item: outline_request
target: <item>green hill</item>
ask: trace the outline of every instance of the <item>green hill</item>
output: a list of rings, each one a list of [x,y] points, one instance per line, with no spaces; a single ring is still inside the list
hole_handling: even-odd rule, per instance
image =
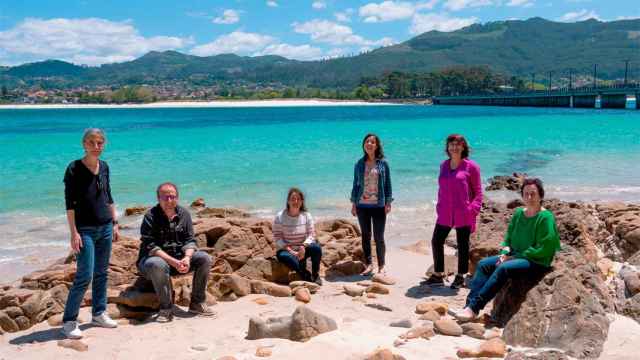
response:
[[[558,77],[567,76],[569,71],[586,76],[592,74],[593,64],[598,63],[598,76],[607,80],[624,76],[624,60],[631,60],[635,77],[640,76],[640,19],[605,22],[590,20],[574,23],[561,23],[538,18],[475,24],[453,32],[430,31],[399,44],[378,49],[357,56],[319,61],[296,61],[277,56],[246,57],[229,54],[206,57],[188,55],[173,51],[151,52],[134,61],[89,68],[54,60],[17,66],[0,73],[0,82],[15,83],[19,81],[33,82],[40,78],[59,78],[61,84],[109,85],[146,84],[180,81],[203,85],[221,81],[242,81],[265,84],[272,83],[321,87],[355,87],[363,77],[380,76],[391,71],[426,72],[459,65],[464,66],[487,65],[493,70],[510,75],[525,76],[536,73],[542,78],[551,70]]]

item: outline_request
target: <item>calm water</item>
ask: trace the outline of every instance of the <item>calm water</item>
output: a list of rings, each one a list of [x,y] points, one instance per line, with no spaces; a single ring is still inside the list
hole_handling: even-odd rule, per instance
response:
[[[361,156],[361,139],[369,130],[380,135],[391,167],[395,201],[389,222],[388,243],[397,244],[430,238],[428,227],[432,222],[438,165],[443,159],[443,139],[451,132],[463,133],[473,146],[472,158],[479,163],[485,180],[494,175],[522,171],[542,177],[553,196],[569,199],[640,201],[640,111],[471,107],[381,106],[363,107],[341,107],[129,109],[94,109],[0,110],[0,272],[23,273],[65,253],[68,234],[65,226],[62,176],[67,163],[82,156],[80,140],[83,129],[94,126],[106,129],[109,140],[102,158],[110,163],[113,195],[120,209],[136,204],[153,204],[155,184],[170,180],[180,185],[183,204],[202,196],[209,206],[234,206],[269,217],[283,206],[285,193],[289,186],[298,186],[307,192],[309,208],[316,217],[349,216],[349,196],[354,162]]]

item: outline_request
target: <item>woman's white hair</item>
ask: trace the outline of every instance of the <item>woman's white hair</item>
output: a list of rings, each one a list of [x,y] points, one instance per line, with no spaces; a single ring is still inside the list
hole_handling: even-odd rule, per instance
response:
[[[85,130],[82,139],[82,143],[86,142],[89,138],[96,136],[98,136],[102,138],[105,143],[107,139],[105,133],[102,129],[96,128],[89,128]]]

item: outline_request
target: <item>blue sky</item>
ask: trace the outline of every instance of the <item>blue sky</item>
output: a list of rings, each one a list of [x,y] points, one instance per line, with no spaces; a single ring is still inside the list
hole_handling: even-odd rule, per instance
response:
[[[0,5],[0,65],[12,65],[48,59],[60,59],[79,64],[95,65],[132,60],[152,50],[174,50],[194,55],[207,56],[225,53],[253,56],[273,54],[295,59],[308,60],[348,55],[404,41],[416,35],[429,30],[452,31],[473,23],[512,19],[526,19],[537,15],[551,20],[571,22],[594,18],[605,21],[640,17],[640,7],[637,0],[428,0],[413,1],[321,0],[182,0],[1,0]]]

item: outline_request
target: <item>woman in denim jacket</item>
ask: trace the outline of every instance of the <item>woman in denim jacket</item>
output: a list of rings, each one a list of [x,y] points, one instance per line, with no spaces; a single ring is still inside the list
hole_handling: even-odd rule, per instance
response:
[[[385,252],[384,233],[387,214],[391,211],[392,191],[389,166],[384,157],[382,144],[377,135],[369,133],[365,136],[362,143],[364,156],[355,163],[353,184],[351,193],[352,215],[357,216],[362,234],[362,247],[367,267],[362,274],[367,276],[373,272],[371,249],[371,233],[373,224],[373,236],[375,241],[378,266],[378,272],[384,272],[385,262]]]

